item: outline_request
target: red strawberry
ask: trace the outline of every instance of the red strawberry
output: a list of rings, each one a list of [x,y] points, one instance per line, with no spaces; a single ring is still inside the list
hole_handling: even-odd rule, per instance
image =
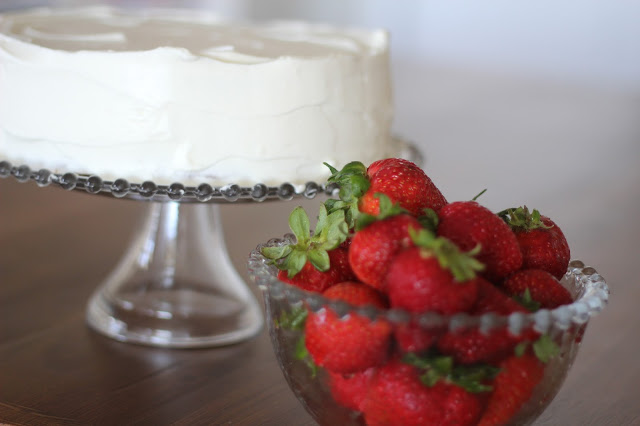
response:
[[[459,246],[462,251],[470,251],[479,245],[480,251],[477,257],[486,267],[482,275],[492,281],[498,281],[520,268],[522,264],[522,255],[516,237],[509,227],[501,218],[486,208],[474,201],[463,201],[449,204],[443,207],[439,212],[439,222],[437,230],[438,235],[446,237]]]
[[[391,327],[389,323],[383,320],[372,321],[367,318],[352,313],[347,318],[340,318],[331,310],[326,308],[314,313],[309,313],[305,326],[305,345],[315,364],[335,373],[348,374],[365,370],[383,363],[388,355],[391,339]],[[387,307],[384,297],[377,291],[369,286],[355,282],[344,282],[331,287],[323,293],[325,297],[344,301],[355,306],[371,305],[380,308]]]
[[[534,209],[531,213],[526,206],[515,209],[507,209],[499,214],[513,230],[519,243],[523,258],[522,269],[543,269],[550,273],[557,279],[561,279],[567,271],[568,264],[570,260],[570,249],[567,241],[562,231],[550,218],[540,215],[539,211]]]
[[[394,256],[402,249],[413,246],[409,233],[409,228],[420,229],[421,225],[416,218],[406,214],[401,214],[376,221],[358,232],[353,237],[349,252],[349,261],[353,271],[360,281],[380,290],[384,290],[384,281],[387,270]]]
[[[376,370],[374,367],[366,370],[348,375],[329,372],[329,385],[331,393],[335,401],[341,405],[356,411],[362,411],[362,407],[366,397],[369,384]]]
[[[486,335],[477,326],[464,329],[449,331],[443,334],[436,344],[438,348],[443,354],[452,355],[455,361],[464,364],[471,364],[479,362],[495,362],[513,353],[514,349],[518,343],[535,339],[539,335],[529,328],[516,337],[505,327],[492,328]],[[486,280],[478,279],[478,298],[470,313],[474,315],[480,315],[491,312],[497,315],[508,315],[514,312],[528,312],[525,308],[502,292]]]
[[[440,327],[436,328],[434,327],[426,328],[414,322],[410,322],[406,324],[399,324],[394,327],[394,336],[398,347],[403,353],[414,352],[418,353],[423,352],[431,348],[443,331]]]
[[[421,380],[417,369],[398,360],[392,360],[380,368],[371,381],[368,394],[363,406],[363,410],[366,423],[371,426],[385,425],[400,425],[404,426],[421,425],[472,425],[476,423],[481,413],[481,404],[478,398],[461,387],[444,381],[439,381],[431,386],[424,384]]]
[[[535,388],[544,376],[544,364],[531,354],[525,354],[519,357],[515,356],[509,357],[500,363],[500,371],[494,380],[493,385],[494,389],[489,399],[487,407],[478,424],[480,426],[494,426],[507,424],[513,416],[519,412],[521,408],[531,397]]]
[[[395,159],[389,159],[383,162],[375,162],[367,171],[370,181],[370,186],[359,202],[359,211],[376,216],[380,212],[379,200],[375,195],[381,193],[387,195],[392,201],[416,216],[422,215],[426,207],[437,211],[447,203],[446,199],[423,170],[413,163],[405,160]]]
[[[531,299],[539,304],[543,308],[552,309],[562,305],[569,304],[573,302],[571,295],[567,289],[552,275],[547,271],[539,269],[524,269],[514,273],[505,280],[501,286],[507,294],[513,297],[524,297],[527,290]]]
[[[374,176],[379,170],[390,165],[396,166],[417,167],[414,163],[405,159],[399,158],[385,158],[387,159],[378,160],[372,163],[367,167],[366,172],[367,176],[370,177]]]
[[[284,270],[278,271],[278,279],[308,291],[318,292],[321,293],[333,285],[346,281],[354,280],[355,276],[351,270],[348,260],[348,250],[340,247],[328,252],[330,267],[327,271],[321,272],[308,260],[303,267],[294,277],[290,278],[288,271]]]
[[[527,312],[527,310],[520,304],[504,293],[496,286],[484,279],[478,279],[478,297],[470,313],[474,315],[481,315],[487,313],[494,313],[498,315],[508,315],[514,312]]]
[[[429,231],[423,229],[418,231],[410,230],[410,234],[416,246],[400,252],[393,259],[389,267],[386,277],[386,289],[392,307],[405,309],[412,312],[421,312],[432,311],[448,315],[468,310],[476,300],[477,294],[477,288],[475,271],[483,267],[477,261],[467,254],[460,252],[454,244],[443,238],[437,238]]]

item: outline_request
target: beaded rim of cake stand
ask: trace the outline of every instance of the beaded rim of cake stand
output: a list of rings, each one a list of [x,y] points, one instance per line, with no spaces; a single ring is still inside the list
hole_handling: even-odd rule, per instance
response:
[[[320,184],[308,181],[305,185],[295,186],[289,183],[284,183],[278,186],[270,186],[260,183],[250,186],[241,186],[233,183],[222,186],[213,186],[207,183],[202,183],[197,186],[188,186],[178,182],[167,185],[156,184],[152,181],[145,181],[141,183],[131,183],[125,179],[106,180],[96,175],[84,175],[71,172],[61,173],[56,173],[44,168],[35,170],[26,165],[14,166],[9,161],[0,161],[0,178],[6,178],[12,176],[20,182],[35,181],[38,186],[45,187],[54,184],[66,190],[83,190],[91,194],[102,195],[110,194],[117,198],[124,197],[145,200],[165,199],[169,201],[194,202],[209,202],[224,201],[228,202],[243,201],[263,201],[272,199],[289,200],[298,197],[313,198],[321,193],[331,195],[339,188],[334,184]]]

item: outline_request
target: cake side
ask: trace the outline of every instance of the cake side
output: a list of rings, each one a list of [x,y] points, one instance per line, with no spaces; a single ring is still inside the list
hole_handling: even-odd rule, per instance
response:
[[[386,32],[345,29],[299,22],[278,22],[259,24],[232,23],[198,12],[163,13],[133,12],[102,7],[60,10],[41,9],[0,16],[0,157],[38,167],[140,181],[226,184],[231,182],[240,184],[324,181],[329,174],[322,161],[339,166],[356,157],[370,161],[394,154],[396,148],[390,136],[392,109],[388,40]]]

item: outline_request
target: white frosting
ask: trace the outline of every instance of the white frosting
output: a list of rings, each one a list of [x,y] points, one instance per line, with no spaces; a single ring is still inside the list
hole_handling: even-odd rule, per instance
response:
[[[368,31],[297,22],[276,22],[260,24],[229,23],[213,15],[192,11],[125,11],[104,7],[75,9],[34,9],[19,13],[0,15],[0,158],[37,167],[99,175],[108,179],[123,177],[133,181],[240,184],[324,181],[329,174],[323,161],[339,167],[351,160],[373,161],[396,153],[390,134],[392,111],[387,34],[383,30]]]

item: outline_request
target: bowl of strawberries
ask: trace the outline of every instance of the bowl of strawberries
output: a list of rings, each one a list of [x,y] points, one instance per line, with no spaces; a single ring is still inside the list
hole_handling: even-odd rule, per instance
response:
[[[575,358],[589,319],[604,308],[610,295],[606,282],[593,268],[570,258],[570,248],[559,226],[539,211],[522,206],[493,212],[475,200],[449,202],[420,167],[403,159],[383,159],[367,166],[355,161],[338,170],[332,167],[330,182],[337,184],[336,196],[321,204],[313,232],[308,214],[298,206],[288,218],[292,233],[259,245],[249,256],[249,275],[263,292],[269,332],[280,367],[293,392],[320,425],[497,425],[528,424],[534,421],[558,392]]]

